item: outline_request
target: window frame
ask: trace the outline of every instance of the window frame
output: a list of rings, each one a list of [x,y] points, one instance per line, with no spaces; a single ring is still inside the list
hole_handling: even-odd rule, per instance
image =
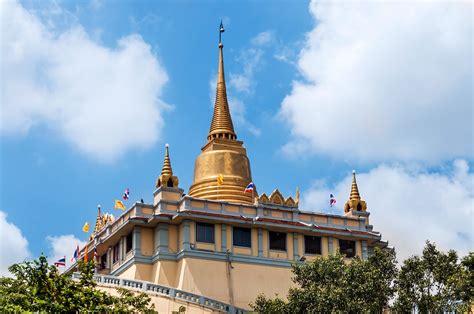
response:
[[[322,237],[320,236],[308,235],[304,235],[304,254],[307,255],[322,255]],[[314,241],[316,237],[318,240],[319,238],[319,252],[313,253],[315,252],[308,252],[307,250],[308,246],[306,240],[312,238],[310,241]]]
[[[357,256],[356,251],[356,242],[355,240],[339,239],[338,238],[339,252],[347,258],[352,258]],[[344,252],[341,248],[341,242],[345,242],[349,244],[349,243],[353,243],[353,253],[350,255]],[[349,248],[346,248],[346,252],[347,250]]]
[[[232,227],[232,245],[234,246],[246,248],[251,248],[252,246],[252,230],[251,228],[239,227]],[[247,243],[242,243],[242,237],[240,237],[241,244],[236,244],[236,235],[235,237],[236,231],[248,231],[248,236],[249,234],[248,241],[248,245],[245,244]]]
[[[126,254],[132,251],[133,249],[133,241],[134,235],[133,237],[133,232],[132,230],[125,238],[125,250]],[[130,248],[129,245],[129,243],[130,244]],[[130,243],[129,242],[130,240]]]
[[[120,258],[120,241],[113,246],[112,253],[112,264],[119,262]]]
[[[269,250],[273,251],[286,252],[287,252],[287,234],[286,232],[270,231],[269,230],[268,234]],[[272,247],[272,234],[278,235],[279,234],[283,234],[284,244],[284,248],[285,249]]]
[[[197,222],[196,223],[195,238],[196,242],[203,243],[211,244],[215,244],[215,225],[213,224]],[[204,239],[202,239],[199,235],[199,231],[200,227],[203,227],[208,228],[212,227],[212,241],[211,239],[207,239],[207,232],[204,232]]]

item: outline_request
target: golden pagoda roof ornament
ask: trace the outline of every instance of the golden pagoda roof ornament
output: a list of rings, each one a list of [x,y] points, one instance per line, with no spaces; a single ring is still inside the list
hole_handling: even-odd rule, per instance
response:
[[[194,172],[193,182],[189,190],[189,195],[198,198],[231,202],[243,204],[254,204],[254,197],[259,195],[255,187],[253,193],[244,193],[245,189],[252,181],[250,162],[248,158],[242,141],[238,141],[233,125],[227,99],[224,71],[223,52],[223,46],[221,38],[224,29],[222,21],[219,28],[219,52],[218,73],[216,91],[216,97],[211,125],[207,138],[207,142],[201,149],[201,154],[196,158]]]
[[[114,216],[108,213],[102,214],[101,211],[101,205],[98,205],[98,212],[96,220],[96,222],[93,233],[91,234],[90,239],[92,239],[95,235],[96,234],[105,227],[108,223],[112,223],[114,220]]]
[[[225,79],[224,72],[223,49],[224,46],[221,40],[221,35],[225,30],[221,20],[221,23],[219,29],[219,53],[218,70],[215,102],[214,111],[208,137],[208,141],[210,141],[214,138],[224,138],[233,140],[237,139],[234,129],[227,98]]]
[[[352,178],[351,190],[349,200],[345,203],[344,208],[345,213],[347,213],[352,210],[359,211],[365,211],[367,210],[367,206],[366,202],[361,199],[356,179],[356,172],[354,169],[352,172],[353,177]]]
[[[165,144],[165,153],[163,165],[161,174],[158,178],[156,182],[156,188],[158,188],[162,186],[173,187],[178,187],[178,185],[179,181],[177,177],[173,175],[169,153],[169,144]]]
[[[291,196],[286,198],[284,198],[284,197],[278,189],[275,189],[268,197],[265,192],[257,198],[257,203],[260,204],[277,205],[281,206],[298,208],[299,204],[299,193],[297,189],[297,193],[298,201],[295,201]]]
[[[101,214],[101,207],[102,206],[98,205],[98,211],[96,219],[96,223],[94,229],[94,233],[98,231],[100,228],[101,230],[101,221],[102,223]]]

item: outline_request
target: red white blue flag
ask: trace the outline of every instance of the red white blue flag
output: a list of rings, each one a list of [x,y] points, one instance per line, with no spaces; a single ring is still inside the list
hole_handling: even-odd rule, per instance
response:
[[[79,256],[80,248],[79,250],[79,245],[77,245],[76,251],[75,249],[72,259],[71,257],[71,262],[74,262]]]
[[[245,193],[249,193],[254,191],[254,186],[253,182],[250,182],[247,186],[244,191]]]
[[[123,197],[124,201],[125,200],[129,199],[129,188],[126,188],[122,197]]]
[[[65,266],[66,264],[66,258],[64,255],[64,257],[60,259],[56,262],[54,262],[54,264],[56,267],[61,266]]]
[[[336,200],[333,194],[330,194],[330,198],[329,203],[331,208],[335,203],[336,205]]]

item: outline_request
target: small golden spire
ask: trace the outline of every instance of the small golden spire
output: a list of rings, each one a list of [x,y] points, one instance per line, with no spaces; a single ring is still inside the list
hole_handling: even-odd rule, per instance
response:
[[[296,190],[295,201],[296,205],[299,205],[300,196],[299,189],[297,186]]]
[[[349,200],[345,203],[344,208],[345,213],[347,213],[351,211],[351,210],[358,211],[365,211],[367,210],[367,206],[366,202],[362,200],[359,193],[358,186],[356,180],[356,172],[354,169],[352,172],[353,177],[352,180],[351,190]]]
[[[165,144],[165,155],[161,174],[157,180],[156,183],[156,188],[159,188],[161,186],[173,187],[177,187],[179,182],[178,178],[177,177],[173,175],[173,173],[170,160],[169,151],[169,144]]]
[[[350,196],[350,200],[360,200],[360,196],[356,180],[356,171],[354,170],[353,169],[352,174],[353,174],[351,190]]]
[[[95,225],[94,229],[94,233],[100,230],[102,226],[102,220],[101,211],[101,207],[102,206],[98,205],[98,211]]]
[[[234,130],[227,98],[224,72],[223,49],[224,46],[221,41],[221,35],[224,31],[223,23],[221,22],[219,30],[219,52],[218,71],[215,102],[214,111],[208,137],[208,142],[215,138],[219,138],[235,140],[237,137]]]
[[[164,161],[162,169],[161,175],[165,175],[172,176],[173,174],[170,160],[169,153],[169,144],[166,144],[165,147],[165,154]]]

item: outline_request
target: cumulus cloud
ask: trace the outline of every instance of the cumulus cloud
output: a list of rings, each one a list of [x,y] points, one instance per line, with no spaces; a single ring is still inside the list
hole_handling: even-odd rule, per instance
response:
[[[78,245],[82,248],[86,243],[77,238],[74,235],[70,234],[69,235],[49,236],[46,238],[49,243],[50,251],[49,250],[48,260],[51,264],[63,257],[66,256],[66,262],[67,268],[70,263],[70,259],[73,255],[74,251]]]
[[[21,262],[30,257],[31,254],[28,248],[28,241],[16,225],[7,221],[7,214],[0,210],[0,276],[8,276],[9,274],[8,267],[15,263]]]
[[[269,31],[265,31],[259,33],[250,40],[250,45],[241,50],[237,59],[237,62],[241,63],[243,67],[243,71],[240,73],[230,73],[230,77],[229,84],[231,88],[235,89],[236,92],[250,94],[254,93],[256,84],[254,77],[255,72],[261,64],[265,52],[265,48],[275,40],[275,36],[273,32]]]
[[[445,173],[431,172],[415,167],[409,167],[398,165],[381,165],[365,173],[357,174],[357,181],[361,195],[368,205],[368,210],[371,214],[370,223],[374,225],[374,230],[380,231],[384,240],[388,240],[390,245],[395,247],[400,261],[413,254],[420,254],[424,245],[424,241],[428,239],[435,242],[442,250],[455,249],[462,255],[473,250],[474,184],[474,172],[470,171],[468,164],[465,160],[457,160],[447,168]],[[329,187],[325,182],[316,182],[312,188],[302,193],[302,208],[320,211],[328,211],[328,205],[329,193],[333,193],[337,199],[337,203],[331,212],[339,214],[343,214],[343,207],[350,194],[352,175],[348,175],[345,179]]]
[[[362,161],[403,160],[436,162],[455,158],[472,156],[472,126],[473,122],[472,99],[472,3],[462,2],[312,2],[309,9],[316,23],[314,29],[307,34],[305,45],[299,55],[298,68],[303,79],[293,82],[293,88],[281,104],[281,116],[288,121],[293,136],[292,143],[285,147],[305,152],[331,155],[341,159],[356,158]]]
[[[144,149],[156,142],[160,134],[163,123],[162,112],[168,106],[162,98],[163,88],[168,79],[166,71],[151,50],[150,46],[137,34],[126,36],[119,39],[115,48],[109,48],[93,40],[79,24],[75,24],[60,32],[44,24],[39,17],[29,12],[16,1],[4,1],[0,3],[2,20],[1,39],[1,115],[0,134],[5,135],[26,135],[34,126],[43,125],[55,131],[66,141],[83,153],[101,161],[112,161],[132,149]]]

